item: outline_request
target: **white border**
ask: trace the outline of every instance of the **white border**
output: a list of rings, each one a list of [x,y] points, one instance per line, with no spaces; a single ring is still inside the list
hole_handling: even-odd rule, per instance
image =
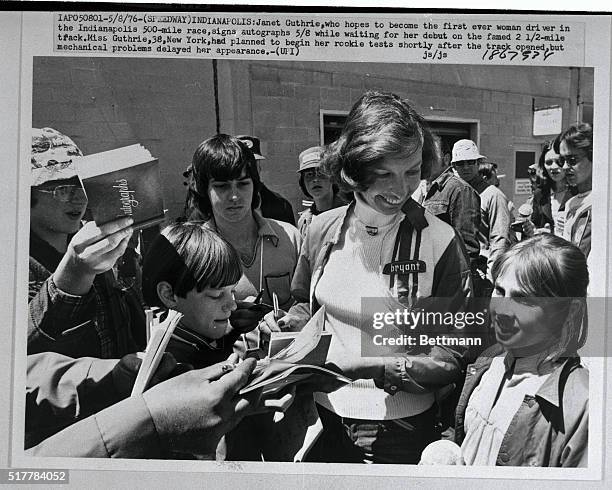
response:
[[[1,185],[5,202],[2,215],[4,229],[13,229],[16,217],[19,221],[19,236],[15,237],[8,233],[3,236],[6,251],[16,250],[18,259],[15,269],[17,278],[27,275],[25,256],[27,248],[27,213],[22,213],[29,207],[29,194],[27,190],[30,137],[32,72],[31,55],[53,55],[46,43],[52,29],[52,14],[28,12],[23,15],[3,12],[0,17],[4,42],[7,33],[13,44],[3,44],[3,55],[7,58],[2,75],[2,113],[15,116],[3,118],[3,145],[5,162],[24,162],[19,167],[20,179],[14,172],[15,168],[7,165]],[[589,458],[594,464],[587,469],[507,468],[468,468],[454,467],[434,468],[420,467],[288,464],[228,463],[220,465],[212,462],[133,461],[129,460],[115,461],[83,459],[49,458],[28,458],[16,451],[12,463],[19,466],[82,469],[126,470],[143,469],[133,476],[139,482],[147,482],[149,472],[197,471],[212,474],[222,472],[227,476],[221,482],[233,484],[232,474],[245,477],[249,474],[271,473],[286,476],[288,482],[300,482],[306,487],[306,480],[287,476],[324,474],[362,476],[396,476],[429,477],[422,482],[430,484],[442,471],[445,477],[545,479],[566,479],[600,478],[602,466],[595,458]],[[587,46],[600,46],[587,52],[585,67],[595,65],[595,142],[594,161],[609,161],[610,95],[610,52],[602,43],[602,34],[610,47],[610,25],[606,29],[587,29]],[[14,306],[16,325],[25,325],[27,308],[25,283],[16,281],[5,261],[2,276],[8,313]],[[25,373],[25,336],[18,334],[15,345],[15,373],[14,414],[23,413],[23,397],[17,387],[23,386],[23,378],[19,373]],[[590,431],[591,447],[601,447],[604,411],[594,409],[603,402],[603,391],[591,389],[592,414]],[[608,216],[609,200],[594,199],[593,209],[596,216]],[[608,166],[596,165],[594,171],[594,182],[609,182]],[[608,282],[603,268],[593,281],[594,290],[604,291]],[[5,373],[11,373],[10,344],[6,342],[7,355],[3,356]],[[591,388],[602,384],[603,378],[594,375],[601,370],[597,369],[591,375]],[[90,486],[109,485],[106,477],[101,481],[87,479]],[[19,43],[21,18],[23,22],[24,43]],[[19,181],[27,185],[17,196],[16,189]],[[603,366],[605,362],[594,361],[589,367]],[[19,158],[17,158],[15,141],[19,141]],[[461,480],[462,484],[475,484],[473,480]],[[71,476],[74,484],[76,476],[81,472],[72,472]],[[19,447],[19,439],[13,439],[14,448]],[[19,73],[20,48],[23,62]],[[160,476],[158,484],[168,479]],[[458,482],[446,482],[454,487]],[[605,458],[606,452],[602,450],[601,458]],[[607,225],[600,233],[610,229]],[[19,76],[22,81],[19,93]],[[3,397],[5,404],[9,397]],[[313,477],[311,481],[321,481]],[[436,479],[436,484],[444,483]]]

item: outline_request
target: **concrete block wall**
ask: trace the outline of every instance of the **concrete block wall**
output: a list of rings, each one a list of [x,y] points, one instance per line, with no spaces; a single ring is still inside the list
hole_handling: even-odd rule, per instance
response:
[[[409,99],[425,117],[478,120],[481,152],[500,165],[507,178],[502,181],[502,190],[513,197],[514,150],[536,150],[545,139],[532,137],[532,97],[538,106],[560,104],[564,110],[564,126],[575,119],[576,69],[557,67],[523,67],[416,64],[218,60],[220,131],[232,134],[252,134],[261,138],[265,160],[261,162],[262,177],[269,187],[282,193],[291,201],[296,212],[301,209],[302,194],[297,183],[297,157],[302,150],[320,142],[320,110],[347,111],[365,90],[374,89],[393,91]],[[36,57],[34,61],[32,123],[34,127],[51,126],[71,136],[86,154],[136,143],[144,144],[161,161],[165,203],[172,218],[182,212],[185,195],[182,172],[189,162],[198,143],[216,133],[212,60],[191,59],[52,57]],[[592,72],[582,70],[581,89],[582,101],[592,101]]]
[[[51,126],[71,136],[85,154],[97,152],[137,143],[144,145],[159,159],[165,202],[170,217],[175,218],[182,212],[185,196],[182,173],[191,160],[194,150],[199,142],[215,133],[215,121],[212,73],[212,62],[208,60],[185,60],[142,58],[120,58],[51,57],[34,59],[33,77],[32,122],[34,127]]]
[[[366,63],[250,62],[227,62],[248,64],[248,70],[241,68],[244,84],[240,93],[250,95],[251,113],[244,117],[249,120],[250,132],[260,137],[266,158],[262,165],[262,176],[271,188],[280,192],[292,202],[295,211],[301,209],[302,196],[295,173],[299,151],[320,142],[320,110],[347,111],[363,92],[370,89],[392,91],[410,100],[417,111],[427,117],[470,120],[479,122],[479,133],[471,136],[480,140],[481,152],[500,165],[500,172],[507,175],[500,187],[510,198],[514,198],[514,151],[538,151],[546,137],[532,137],[532,100],[537,106],[562,105],[564,116],[563,127],[573,122],[571,71],[565,67],[502,67],[419,65],[402,65]],[[517,196],[520,203],[524,198]]]

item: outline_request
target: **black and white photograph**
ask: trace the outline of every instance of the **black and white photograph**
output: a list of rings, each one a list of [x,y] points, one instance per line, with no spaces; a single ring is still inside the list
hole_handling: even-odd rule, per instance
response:
[[[236,11],[211,11],[23,12],[16,90],[21,96],[11,108],[15,167],[10,169],[13,214],[2,217],[17,230],[5,238],[11,260],[10,336],[6,346],[7,385],[6,483],[90,483],[94,488],[126,484],[150,487],[200,485],[320,488],[335,483],[360,487],[518,485],[597,486],[606,475],[607,302],[609,275],[610,16],[533,13],[470,13]]]

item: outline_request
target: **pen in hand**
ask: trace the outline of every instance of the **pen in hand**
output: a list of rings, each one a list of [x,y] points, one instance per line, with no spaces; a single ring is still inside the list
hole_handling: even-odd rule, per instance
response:
[[[273,304],[274,318],[276,321],[278,320],[280,316],[279,313],[279,309],[278,298],[275,292],[272,295]]]

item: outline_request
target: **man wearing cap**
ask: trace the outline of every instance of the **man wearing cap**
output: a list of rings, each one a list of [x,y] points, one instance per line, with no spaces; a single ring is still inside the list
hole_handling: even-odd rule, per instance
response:
[[[292,207],[288,200],[287,200],[278,193],[273,191],[266,187],[264,183],[260,180],[260,211],[262,216],[290,223],[294,226],[296,225]],[[248,135],[241,135],[236,137],[244,142],[252,151],[259,166],[259,161],[266,159],[261,153],[259,138]],[[259,168],[260,174],[262,169]]]
[[[473,188],[453,173],[450,166],[451,156],[449,147],[438,137],[434,137],[435,145],[438,154],[432,165],[430,180],[431,184],[421,204],[430,212],[456,229],[464,241],[473,268],[479,255],[480,248],[478,237],[478,232],[480,224],[480,198]]]
[[[487,158],[480,154],[477,146],[472,140],[462,139],[455,143],[452,150],[452,158],[451,162],[457,174],[475,190],[480,195],[481,217],[479,235],[481,262],[481,270],[485,268],[484,263],[486,259],[486,278],[492,282],[491,268],[497,256],[505,250],[513,241],[510,228],[511,220],[507,198],[499,188],[486,182],[480,174],[478,165],[480,160]]]
[[[29,255],[29,299],[28,354],[51,351],[74,357],[87,356],[105,358],[117,358],[143,347],[145,339],[144,313],[136,292],[129,288],[119,287],[111,270],[118,258],[122,256],[132,235],[131,218],[122,218],[98,227],[93,221],[81,226],[81,221],[86,210],[87,199],[76,172],[74,159],[83,155],[71,139],[51,128],[32,129],[30,238]]]
[[[307,209],[299,213],[298,226],[297,226],[303,239],[304,238],[308,227],[313,217],[324,211],[344,205],[346,202],[340,197],[338,188],[331,181],[329,177],[320,171],[321,161],[324,148],[319,146],[315,146],[307,149],[300,153],[298,158],[299,164],[299,185],[303,192],[308,198],[313,199],[312,205]]]

